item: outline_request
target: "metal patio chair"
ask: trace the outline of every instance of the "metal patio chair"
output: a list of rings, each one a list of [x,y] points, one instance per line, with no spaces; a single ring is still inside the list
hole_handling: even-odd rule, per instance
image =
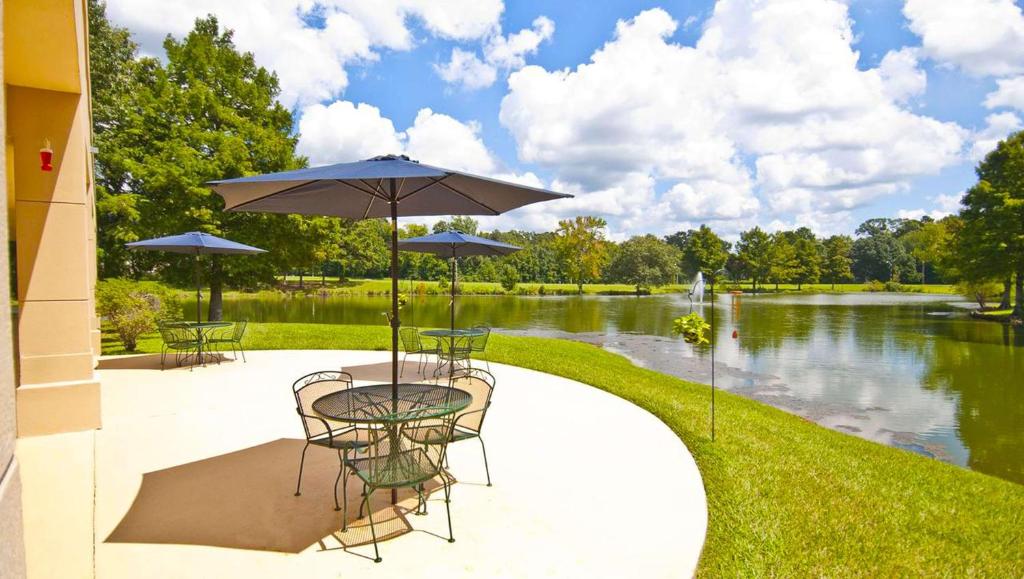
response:
[[[435,379],[445,374],[453,372],[448,365],[455,368],[454,372],[469,367],[471,354],[471,343],[469,337],[455,337],[453,338],[439,338],[437,341],[436,353],[438,360],[438,364],[434,374]]]
[[[436,353],[436,347],[425,345],[417,327],[402,327],[399,332],[404,353],[400,375],[404,375],[404,368],[406,360],[409,355],[418,355],[419,359],[417,366],[417,373],[423,376],[427,363],[427,355]]]
[[[342,478],[349,451],[361,449],[368,445],[366,430],[357,429],[355,425],[326,419],[316,415],[312,409],[312,402],[323,396],[343,389],[352,388],[352,375],[343,371],[319,371],[303,376],[294,382],[293,389],[296,402],[296,410],[302,421],[306,437],[306,441],[301,457],[295,496],[301,496],[301,484],[305,455],[310,445],[336,450],[339,458],[339,472],[334,485],[335,511],[343,510],[338,501],[338,485]],[[347,506],[347,494],[342,492],[343,501]]]
[[[225,335],[225,333],[215,334],[206,340],[206,343],[215,348],[225,345],[230,346],[232,351],[233,359],[237,360],[236,347],[238,352],[242,352],[243,362],[246,362],[244,349],[242,345],[242,340],[247,328],[248,320],[244,319],[234,323],[230,334]]]
[[[161,370],[164,369],[167,353],[174,352],[176,365],[180,366],[182,361],[193,355],[198,355],[200,344],[196,332],[190,328],[182,326],[177,326],[172,323],[158,322],[158,331],[161,337]]]
[[[473,401],[455,417],[455,424],[448,442],[455,442],[475,438],[479,440],[481,446],[487,479],[487,486],[492,486],[487,458],[486,449],[481,433],[482,427],[491,402],[491,398],[496,381],[491,373],[483,370],[470,368],[459,370],[451,377],[450,386],[470,393]],[[436,444],[440,442],[434,438],[438,431],[431,428],[407,428],[402,433],[415,442]]]
[[[485,354],[486,348],[491,330],[491,328],[487,326],[477,326],[471,329],[477,330],[482,332],[482,334],[470,337],[469,342],[471,354],[476,354],[481,355]],[[485,358],[481,358],[486,365],[489,372],[490,370],[489,361]],[[469,364],[472,365],[472,360],[470,359]]]
[[[455,424],[454,413],[445,416],[424,418],[410,416],[401,423],[367,430],[369,440],[364,458],[353,458],[346,461],[348,468],[346,479],[354,474],[363,482],[364,490],[359,512],[360,518],[365,507],[368,513],[375,554],[375,562],[381,562],[378,547],[373,514],[369,501],[375,491],[383,489],[412,488],[418,495],[417,514],[427,514],[426,498],[423,484],[438,477],[443,485],[449,533],[448,543],[454,543],[450,509],[451,485],[454,479],[444,469],[448,442]],[[402,435],[408,429],[430,433],[424,436],[425,442],[417,442]],[[430,415],[434,408],[425,408],[423,413]]]

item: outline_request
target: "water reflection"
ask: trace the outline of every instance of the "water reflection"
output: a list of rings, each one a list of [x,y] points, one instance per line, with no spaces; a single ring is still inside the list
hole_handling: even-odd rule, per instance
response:
[[[870,294],[754,297],[719,295],[715,310],[717,359],[724,367],[718,374],[723,387],[795,412],[827,426],[950,461],[1017,482],[1024,481],[1024,330],[969,319],[948,297],[923,295],[880,295]],[[499,328],[591,340],[629,356],[641,364],[695,380],[707,380],[708,354],[670,337],[672,319],[690,310],[690,304],[684,295],[641,297],[461,297],[457,314],[457,325],[487,324]],[[246,298],[225,300],[225,317],[263,322],[307,322],[345,324],[382,324],[390,302],[385,297]],[[402,312],[404,324],[424,327],[448,325],[448,298],[419,295]],[[697,307],[706,317],[710,316],[709,303]]]

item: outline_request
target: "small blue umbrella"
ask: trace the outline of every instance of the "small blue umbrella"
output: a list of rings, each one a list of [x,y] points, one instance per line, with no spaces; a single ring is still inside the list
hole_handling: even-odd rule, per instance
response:
[[[451,286],[451,330],[455,331],[455,307],[457,275],[457,258],[463,256],[501,256],[510,254],[521,249],[520,247],[489,239],[468,234],[455,230],[424,236],[399,240],[398,246],[399,250],[433,254],[450,258],[451,262],[452,281]]]
[[[125,244],[128,248],[133,249],[172,252],[170,253],[190,254],[195,256],[196,291],[197,307],[197,322],[201,324],[201,288],[200,279],[199,256],[203,254],[252,254],[265,253],[265,250],[200,232],[188,232],[182,234],[144,240]]]

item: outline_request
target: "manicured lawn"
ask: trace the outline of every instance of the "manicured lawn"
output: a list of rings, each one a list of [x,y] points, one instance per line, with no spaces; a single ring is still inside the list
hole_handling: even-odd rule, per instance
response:
[[[712,443],[708,436],[709,388],[634,366],[626,359],[593,346],[569,341],[495,335],[487,351],[491,360],[531,368],[587,383],[627,399],[658,416],[686,443],[700,467],[709,499],[709,531],[699,570],[701,576],[966,576],[1019,577],[1024,575],[1024,487],[831,430],[757,402],[726,393],[718,393],[718,438]],[[247,349],[388,349],[390,341],[387,327],[314,324],[250,324]],[[643,474],[630,471],[628,457],[618,457],[614,473],[622,480],[603,483],[613,495],[602,508],[619,505],[614,517],[628,528],[628,492],[643,491]],[[140,341],[141,351],[159,351],[159,342],[153,337]],[[104,352],[116,353],[116,343],[105,336]]]

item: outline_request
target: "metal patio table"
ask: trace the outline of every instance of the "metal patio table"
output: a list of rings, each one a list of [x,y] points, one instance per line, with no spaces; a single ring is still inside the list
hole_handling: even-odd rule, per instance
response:
[[[397,385],[397,399],[393,398],[393,384],[379,384],[345,389],[320,397],[312,403],[313,410],[325,418],[347,423],[383,425],[390,447],[397,456],[402,451],[401,430],[403,423],[450,415],[465,409],[472,401],[472,397],[468,392],[445,385],[403,383]],[[392,503],[397,502],[397,491],[392,490]]]
[[[174,322],[168,325],[179,328],[185,328],[195,332],[198,346],[196,358],[196,364],[205,364],[204,351],[204,345],[207,335],[211,330],[231,327],[233,323],[224,321],[212,322],[188,322],[183,321],[179,322]]]
[[[478,329],[437,329],[421,331],[419,335],[448,341],[449,360],[452,360],[451,364],[454,365],[454,359],[455,341],[459,338],[465,338],[469,339],[475,337],[483,336],[485,331]],[[439,375],[442,369],[450,363],[446,362],[437,367],[435,371],[435,375]],[[454,367],[450,370],[454,371]]]

